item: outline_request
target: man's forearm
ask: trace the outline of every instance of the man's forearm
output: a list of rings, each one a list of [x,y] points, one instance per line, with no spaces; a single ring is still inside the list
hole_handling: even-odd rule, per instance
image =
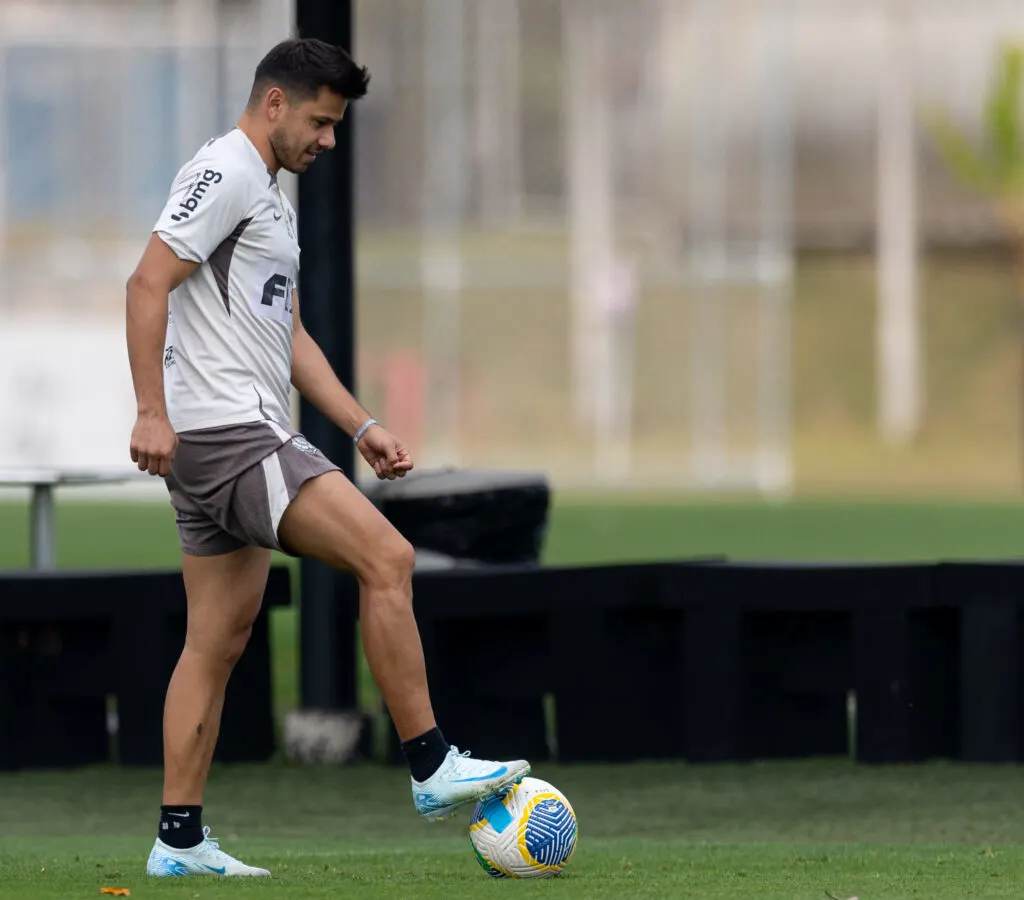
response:
[[[128,355],[137,402],[138,412],[162,415],[166,414],[163,377],[163,357],[168,315],[168,297],[166,293],[155,290],[142,279],[133,276],[127,284],[126,307],[126,332]]]
[[[352,437],[370,416],[339,380],[322,351],[310,335],[304,330],[298,330],[293,338],[292,382],[295,388],[331,421],[348,435]]]

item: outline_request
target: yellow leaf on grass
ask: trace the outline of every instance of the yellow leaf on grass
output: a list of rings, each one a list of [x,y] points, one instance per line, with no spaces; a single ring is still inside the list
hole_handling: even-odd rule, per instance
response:
[[[125,888],[115,887],[104,887],[100,889],[100,894],[118,896],[130,896],[130,890]]]

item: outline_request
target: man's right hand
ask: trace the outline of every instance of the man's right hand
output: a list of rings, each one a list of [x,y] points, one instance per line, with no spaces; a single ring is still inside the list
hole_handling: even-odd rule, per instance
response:
[[[131,459],[138,464],[139,471],[148,471],[150,475],[167,476],[170,471],[170,464],[174,457],[178,443],[178,438],[166,413],[139,413],[131,438]]]

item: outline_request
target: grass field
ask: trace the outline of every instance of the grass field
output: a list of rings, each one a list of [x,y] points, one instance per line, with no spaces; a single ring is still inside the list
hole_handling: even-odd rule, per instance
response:
[[[1019,898],[1024,882],[1024,823],[1019,813],[1024,795],[1024,775],[1015,769],[934,765],[911,768],[856,768],[846,762],[815,761],[741,766],[632,765],[624,768],[543,766],[536,772],[562,788],[576,807],[581,835],[577,853],[560,880],[538,883],[492,882],[476,865],[468,845],[465,818],[430,826],[415,819],[404,771],[370,766],[344,768],[238,767],[215,772],[207,798],[206,817],[228,850],[274,871],[268,883],[150,883],[139,873],[154,836],[154,799],[160,790],[158,773],[101,769],[72,773],[35,773],[0,778],[0,896],[38,900],[97,896],[100,886],[128,887],[133,897],[244,898],[459,898],[533,896],[576,898],[700,898],[704,900],[823,900],[827,898],[961,900],[966,897]]]
[[[780,503],[749,501],[701,501],[639,496],[612,500],[599,497],[555,500],[543,559],[552,565],[675,558],[716,552],[749,559],[789,559],[900,560],[944,558],[1001,558],[1024,555],[1024,497],[1004,501],[850,501],[808,500]],[[116,503],[71,501],[59,505],[58,520],[58,564],[68,568],[176,567],[179,561],[176,531],[169,506],[164,503]],[[0,569],[25,566],[29,558],[27,504],[0,501]]]
[[[532,884],[493,882],[474,863],[465,832],[466,818],[432,827],[415,819],[404,771],[370,764],[344,768],[301,768],[281,761],[265,766],[222,767],[213,774],[205,814],[226,849],[275,871],[267,883],[149,883],[140,873],[154,833],[161,775],[156,771],[112,769],[0,775],[0,898],[40,899],[99,896],[101,886],[126,886],[133,897],[388,898],[461,898],[521,894],[574,898],[667,897],[706,900],[848,900],[949,900],[1024,897],[1024,771],[1012,766],[857,767],[842,759],[748,765],[540,766],[535,773],[563,788],[579,814],[580,849],[562,879]],[[717,553],[746,558],[851,559],[1007,558],[1024,555],[1024,503],[799,503],[587,502],[566,500],[555,504],[545,556],[550,564],[653,559]],[[178,553],[168,507],[70,502],[58,509],[60,564],[74,568],[175,566]],[[295,610],[274,613],[275,689],[279,710],[297,701]],[[24,504],[0,504],[0,569],[27,563]]]

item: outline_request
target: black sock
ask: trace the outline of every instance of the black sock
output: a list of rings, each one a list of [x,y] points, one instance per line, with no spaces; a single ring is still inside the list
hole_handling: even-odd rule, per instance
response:
[[[161,809],[159,832],[159,837],[161,841],[171,847],[178,849],[188,849],[196,846],[204,840],[203,836],[201,816],[202,806],[171,806],[163,805]]]
[[[436,727],[425,733],[402,743],[401,748],[410,768],[412,777],[419,782],[425,781],[436,772],[448,754],[449,746],[443,737],[439,729]]]

